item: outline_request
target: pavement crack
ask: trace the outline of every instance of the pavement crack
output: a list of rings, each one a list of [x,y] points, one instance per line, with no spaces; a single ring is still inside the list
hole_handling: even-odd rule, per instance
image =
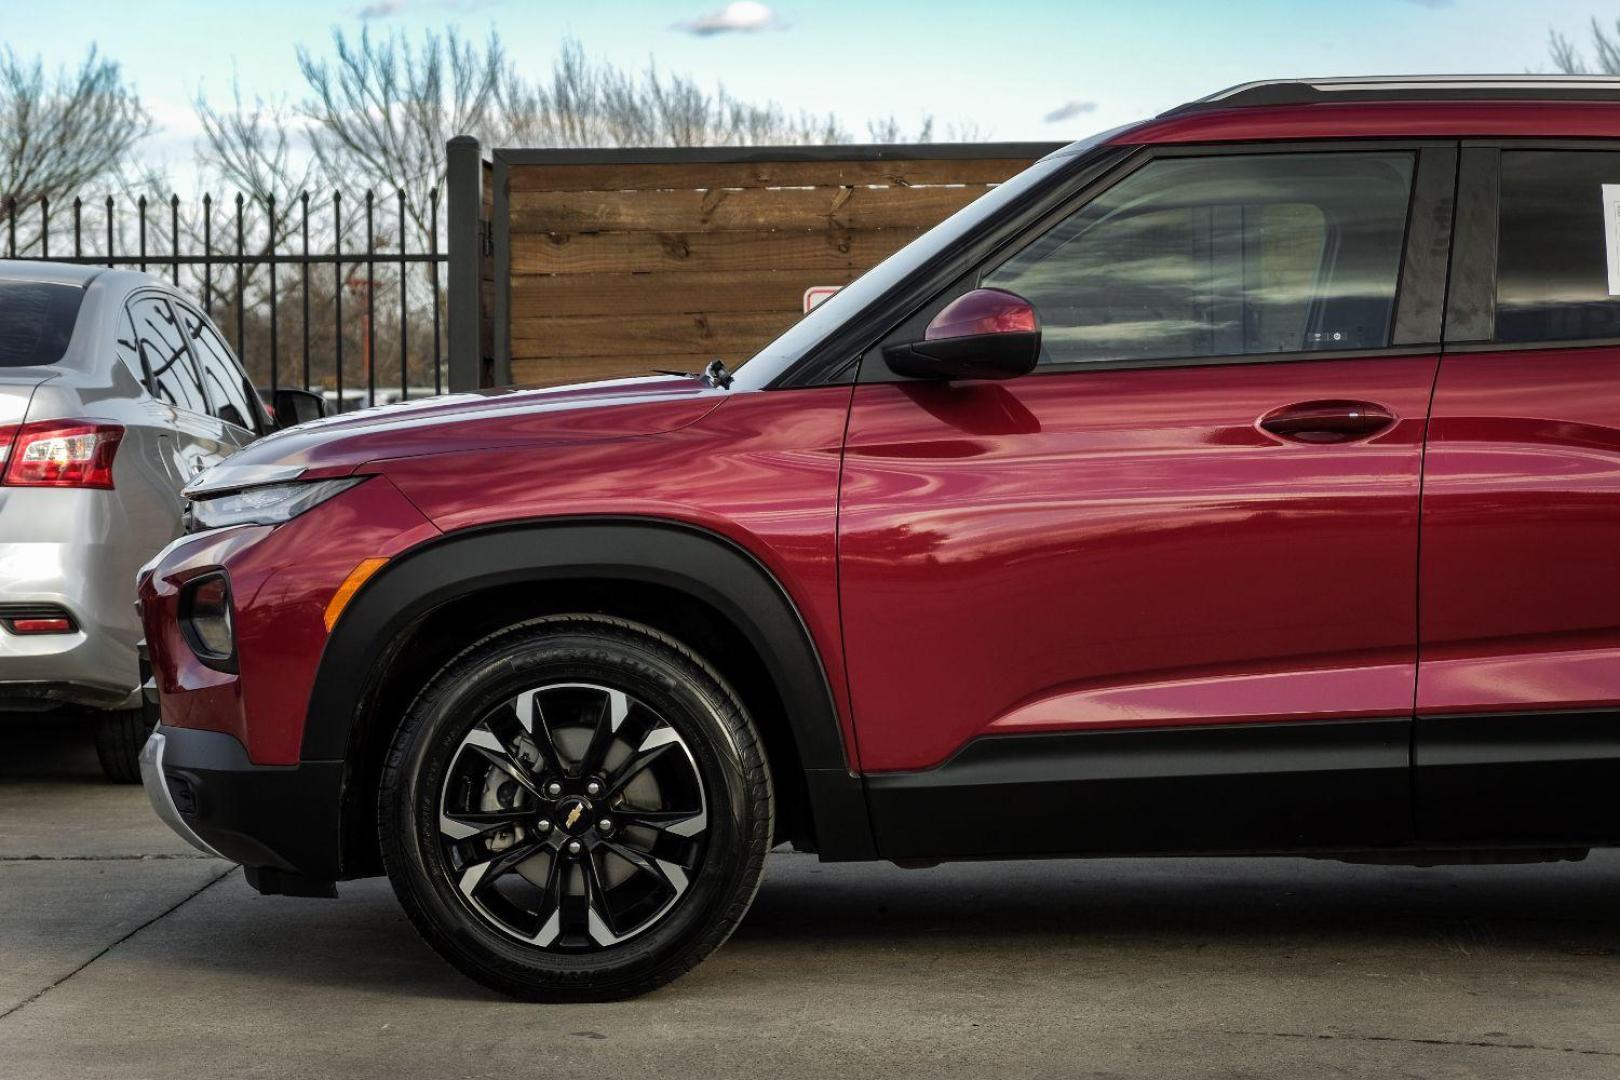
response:
[[[218,857],[200,852],[193,853],[164,853],[108,855],[42,855],[0,856],[0,863],[39,862],[89,862],[112,861],[152,861],[213,859]]]
[[[1620,1052],[1590,1048],[1482,1040],[1409,1037],[1386,1035],[1342,1035],[1329,1033],[1273,1032],[1246,1030],[1231,1030],[1228,1034],[1272,1038],[1332,1041],[1348,1041],[1516,1050],[1561,1053],[1587,1056],[1620,1057]]]
[[[82,963],[53,981],[24,1000],[0,1013],[0,1023],[40,999],[52,990],[71,979],[110,952],[176,911],[234,873],[239,868],[232,865],[166,909],[142,923],[98,951]]]

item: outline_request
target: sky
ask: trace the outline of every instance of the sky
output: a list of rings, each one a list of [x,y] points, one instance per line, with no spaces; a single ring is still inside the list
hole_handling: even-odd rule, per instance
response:
[[[572,35],[593,55],[639,69],[651,61],[750,100],[774,100],[791,109],[835,113],[851,132],[864,133],[866,120],[892,114],[909,128],[931,113],[939,125],[969,124],[985,139],[1070,140],[1146,116],[1237,82],[1273,77],[1440,72],[1523,72],[1547,67],[1547,37],[1553,28],[1584,41],[1594,13],[1611,25],[1620,14],[1620,0],[1139,0],[1109,3],[1098,0],[610,0],[565,3],[548,0],[69,0],[0,0],[0,43],[52,66],[76,62],[92,43],[123,64],[160,127],[142,151],[149,161],[188,169],[197,127],[190,103],[200,91],[223,104],[236,78],[247,96],[300,98],[295,46],[326,50],[333,29],[414,35],[452,25],[473,36],[498,30],[514,62],[532,76],[547,71],[563,37]]]

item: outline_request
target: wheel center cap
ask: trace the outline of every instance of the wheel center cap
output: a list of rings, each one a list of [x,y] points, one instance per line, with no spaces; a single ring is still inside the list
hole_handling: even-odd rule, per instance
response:
[[[578,835],[590,826],[589,804],[584,798],[570,796],[561,800],[556,805],[557,820],[564,831],[572,835]]]

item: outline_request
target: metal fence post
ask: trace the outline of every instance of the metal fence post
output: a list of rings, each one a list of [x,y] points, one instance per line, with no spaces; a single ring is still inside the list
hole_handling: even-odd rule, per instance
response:
[[[479,142],[474,137],[462,135],[449,140],[447,147],[448,224],[448,388],[452,393],[476,389],[482,384],[484,364],[481,352],[480,313],[480,226],[482,167]]]

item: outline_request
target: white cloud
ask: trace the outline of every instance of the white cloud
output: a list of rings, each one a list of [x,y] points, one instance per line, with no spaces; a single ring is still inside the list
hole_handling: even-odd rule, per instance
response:
[[[371,20],[391,17],[402,12],[406,6],[405,0],[374,0],[357,10],[356,15],[360,20]]]
[[[1057,123],[1074,118],[1081,115],[1095,112],[1098,107],[1096,102],[1089,101],[1072,100],[1045,114],[1043,120],[1047,123]]]
[[[722,9],[676,23],[673,28],[698,36],[709,36],[738,32],[754,32],[770,29],[782,28],[783,24],[773,10],[767,5],[756,0],[735,0]]]

